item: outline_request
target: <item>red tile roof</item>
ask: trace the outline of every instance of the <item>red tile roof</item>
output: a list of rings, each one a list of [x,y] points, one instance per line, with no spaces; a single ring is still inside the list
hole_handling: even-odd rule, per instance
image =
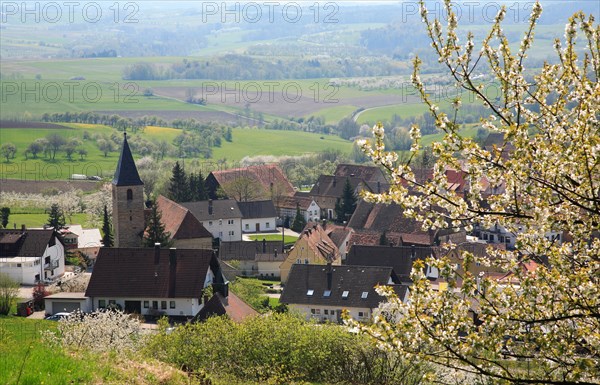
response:
[[[165,231],[170,232],[172,240],[173,239],[213,238],[211,234],[188,209],[169,199],[161,195],[155,200],[162,215],[162,221],[165,226]]]
[[[295,191],[293,187],[286,177],[281,169],[277,165],[271,164],[266,164],[262,165],[258,165],[218,171],[213,171],[211,174],[223,189],[227,189],[227,183],[232,182],[239,178],[249,178],[259,183],[263,190],[258,199],[270,199],[272,188],[279,189],[278,193],[285,196],[292,196]],[[225,192],[227,195],[232,197],[236,194]]]

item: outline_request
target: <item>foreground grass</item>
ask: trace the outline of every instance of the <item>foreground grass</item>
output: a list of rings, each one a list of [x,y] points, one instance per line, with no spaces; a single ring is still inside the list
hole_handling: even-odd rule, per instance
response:
[[[10,316],[0,318],[0,365],[0,383],[7,385],[30,385],[104,384],[117,385],[125,384],[148,385],[168,384],[175,385],[193,384],[183,372],[153,359],[143,359],[135,355],[95,354],[84,351],[68,352],[58,347],[51,347],[45,344],[41,337],[43,331],[56,329],[57,322],[41,320],[32,320]]]

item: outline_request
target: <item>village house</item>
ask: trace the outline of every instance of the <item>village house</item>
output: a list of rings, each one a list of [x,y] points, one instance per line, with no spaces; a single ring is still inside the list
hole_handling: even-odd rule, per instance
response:
[[[266,278],[280,278],[280,271],[279,267],[286,258],[286,254],[283,251],[283,241],[267,241],[263,239],[262,241],[252,241],[222,242],[219,249],[219,260],[233,266],[242,276],[252,276]]]
[[[295,220],[298,208],[301,214],[304,218],[306,222],[316,222],[320,220],[321,216],[321,209],[313,198],[311,198],[307,192],[297,192],[292,196],[285,196],[280,199],[276,208],[278,212],[279,217],[281,220],[279,224],[282,225],[286,221],[291,224]]]
[[[182,317],[195,317],[207,301],[205,289],[212,286],[212,293],[220,293],[224,298],[228,297],[228,282],[224,279],[217,259],[212,250],[200,249],[162,249],[158,245],[154,248],[102,248],[98,256],[85,296],[90,298],[93,310],[115,306],[127,312],[151,316],[164,315]]]
[[[102,237],[99,228],[83,229],[81,225],[69,225],[69,226],[59,231],[63,240],[67,250],[78,250],[92,259],[95,259],[99,250],[102,245]]]
[[[208,300],[198,314],[194,317],[193,322],[201,322],[213,316],[225,316],[235,322],[241,323],[248,318],[259,315],[259,313],[250,306],[244,302],[232,292],[230,292],[228,297],[224,297],[221,293],[217,293]]]
[[[361,321],[368,321],[372,318],[373,312],[384,299],[374,290],[377,285],[388,285],[392,286],[401,300],[406,301],[408,294],[408,287],[401,284],[393,269],[389,267],[357,266],[334,266],[330,264],[324,265],[294,264],[290,272],[287,283],[280,298],[280,302],[288,305],[291,312],[298,312],[308,319],[313,318],[323,322],[341,322],[342,311],[347,310],[352,318]]]
[[[261,201],[236,202],[242,215],[242,232],[249,233],[270,232],[276,230],[277,214],[272,200],[265,200]]]
[[[52,281],[62,276],[65,270],[65,246],[58,232],[52,229],[27,229],[23,225],[21,230],[0,229],[0,272],[7,274],[12,280],[25,285],[33,285],[41,281]]]
[[[341,265],[341,260],[338,248],[329,237],[321,225],[317,224],[312,224],[305,228],[289,252],[285,260],[281,263],[280,268],[281,279],[284,284],[287,280],[288,276],[291,269],[294,264],[314,264],[323,265],[330,263],[337,265]]]
[[[225,242],[238,241],[242,241],[242,214],[236,201],[231,199],[225,200],[210,200],[180,203],[180,205],[189,210],[193,215],[203,226],[207,230],[211,233],[213,237]]]
[[[412,246],[427,246],[438,245],[450,241],[456,244],[466,241],[466,233],[463,229],[456,231],[452,229],[423,230],[422,223],[404,216],[404,211],[399,204],[376,204],[363,201],[359,201],[355,210],[348,224],[354,231],[350,239],[350,249],[354,244],[361,245],[379,245]]]
[[[161,195],[156,200],[157,207],[161,214],[161,220],[165,227],[165,231],[170,233],[170,239],[174,241],[173,246],[182,249],[212,249],[212,235],[192,213],[185,207]]]
[[[277,165],[271,164],[262,164],[239,168],[215,171],[211,172],[207,177],[205,182],[208,194],[211,199],[221,199],[225,197],[239,201],[250,201],[271,199],[276,203],[279,198],[285,196],[292,196],[295,190],[282,171]]]

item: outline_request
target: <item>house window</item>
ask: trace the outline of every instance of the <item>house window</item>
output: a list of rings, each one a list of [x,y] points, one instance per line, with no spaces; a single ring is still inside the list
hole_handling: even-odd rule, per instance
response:
[[[314,290],[310,289],[307,291],[307,296],[312,296],[314,294]]]
[[[234,224],[234,220],[233,219],[229,219],[231,220],[228,220],[228,225],[233,225]]]
[[[49,256],[45,258],[44,262],[45,264],[49,264],[50,262],[50,258]]]
[[[127,192],[127,201],[129,201],[133,200],[133,194],[132,189],[128,189]]]
[[[98,301],[98,307],[101,308],[105,308],[106,306],[106,300],[102,300],[104,299]]]
[[[335,314],[335,310],[331,310],[330,313],[333,317]]]
[[[270,227],[270,222],[266,222],[266,228],[269,229]]]
[[[152,308],[154,309],[158,309],[158,301],[152,301]]]
[[[17,266],[18,268],[23,266],[22,265],[21,263],[17,263]]]
[[[362,299],[366,299],[368,296],[368,292],[362,292],[361,297]]]
[[[234,231],[229,231],[229,236],[234,236]]]
[[[167,309],[167,301],[161,301],[161,309]]]
[[[328,315],[329,314],[328,309],[325,309],[324,311],[324,315]]]
[[[511,240],[511,239],[510,237],[506,237],[505,239],[505,243],[508,244],[510,244]]]
[[[358,313],[358,317],[361,318],[365,317],[364,316],[364,312],[360,311]]]
[[[298,258],[296,262],[298,264],[302,263],[301,262],[301,259]]]
[[[149,307],[149,301],[143,301],[143,308],[148,309]]]
[[[349,294],[349,291],[343,291],[342,296],[342,298],[347,299]]]
[[[309,262],[308,258],[307,260],[306,258],[304,261],[305,264],[308,264]]]
[[[331,290],[325,290],[323,294],[324,297],[330,297],[331,293]]]
[[[221,227],[222,223],[222,219],[219,219],[219,224]]]
[[[208,223],[209,226],[212,226],[213,224],[212,220],[211,222],[210,220]]]
[[[494,242],[494,238],[495,238],[493,234],[490,234],[489,239],[490,242]]]
[[[319,315],[320,315],[320,309],[316,309],[316,314]]]
[[[315,309],[311,309],[311,314],[315,314]]]
[[[171,309],[175,309],[176,307],[176,301],[170,301],[169,304],[169,308]]]
[[[484,240],[488,240],[488,234],[487,233],[483,233],[483,238]]]
[[[109,300],[109,305],[116,305],[116,300]]]
[[[249,230],[249,224],[245,224],[245,230]]]

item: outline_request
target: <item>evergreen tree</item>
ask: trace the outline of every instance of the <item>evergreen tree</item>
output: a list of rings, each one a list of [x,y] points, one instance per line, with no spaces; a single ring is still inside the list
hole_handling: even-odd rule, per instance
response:
[[[114,241],[112,231],[112,227],[109,218],[106,204],[104,207],[103,217],[103,221],[102,230],[104,235],[103,236],[102,240],[104,247],[113,247],[114,245]]]
[[[65,218],[63,213],[58,204],[54,203],[51,207],[51,210],[49,214],[47,225],[55,229],[55,230],[59,230],[65,227]]]
[[[1,224],[3,228],[7,228],[8,222],[9,224],[10,208],[8,207],[2,207],[0,210],[0,218]]]
[[[189,197],[191,201],[199,201],[208,199],[208,195],[206,191],[204,178],[201,172],[196,174],[194,173],[190,173],[189,178]]]
[[[357,200],[351,185],[348,177],[346,180],[343,191],[342,198],[342,206],[344,211],[345,217],[344,219],[349,219],[352,214],[356,208]]]
[[[162,222],[162,215],[155,202],[152,202],[152,209],[151,213],[144,237],[143,243],[145,247],[154,247],[156,243],[160,243],[161,247],[166,247],[167,248],[172,246],[173,242],[170,238],[171,234],[165,231],[165,226]]]
[[[306,221],[303,215],[301,215],[300,209],[298,205],[295,218],[291,226],[291,229],[296,232],[298,232],[298,233],[302,231],[306,225]]]
[[[189,201],[190,195],[189,182],[187,179],[185,172],[181,166],[177,160],[172,170],[172,175],[170,179],[169,192],[169,198],[174,201],[179,202],[184,202]]]

